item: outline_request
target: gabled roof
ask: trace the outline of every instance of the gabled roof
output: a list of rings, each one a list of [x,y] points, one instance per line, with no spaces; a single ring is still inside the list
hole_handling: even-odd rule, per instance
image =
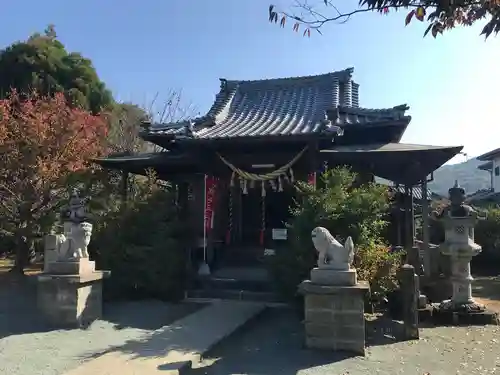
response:
[[[214,103],[206,115],[187,122],[150,125],[142,135],[147,136],[169,136],[211,139],[220,138],[277,135],[291,135],[336,132],[338,128],[350,125],[364,125],[391,122],[401,120],[406,126],[412,118],[405,116],[406,104],[386,109],[371,109],[359,108],[359,85],[352,80],[353,68],[320,75],[300,77],[244,81],[221,79],[221,86]]]
[[[498,148],[493,150],[479,156],[476,158],[480,161],[487,161],[495,159],[500,153],[500,148]]]

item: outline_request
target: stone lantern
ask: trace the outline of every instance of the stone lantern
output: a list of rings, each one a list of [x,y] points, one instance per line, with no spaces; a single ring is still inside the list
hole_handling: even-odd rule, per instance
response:
[[[443,223],[445,231],[445,239],[439,248],[442,254],[450,257],[451,265],[451,276],[450,280],[453,286],[451,299],[443,301],[439,306],[440,311],[465,312],[479,312],[484,311],[485,307],[475,302],[472,296],[472,290],[471,286],[473,279],[471,275],[470,264],[471,259],[482,251],[482,247],[474,242],[474,227],[478,220],[482,219],[474,209],[464,203],[465,199],[465,190],[459,186],[457,180],[454,186],[449,189],[449,194],[450,204],[439,214],[434,213],[434,216]]]

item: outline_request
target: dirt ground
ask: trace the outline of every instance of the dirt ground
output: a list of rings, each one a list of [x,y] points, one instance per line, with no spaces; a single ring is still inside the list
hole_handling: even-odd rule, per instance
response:
[[[473,291],[473,295],[477,301],[485,305],[490,309],[499,313],[500,313],[500,274],[495,276],[475,276],[472,286]]]
[[[22,277],[9,272],[13,265],[13,260],[9,258],[0,258],[0,288],[8,287],[18,283],[23,282]],[[33,275],[41,272],[43,265],[40,263],[36,263],[25,269],[25,275]]]

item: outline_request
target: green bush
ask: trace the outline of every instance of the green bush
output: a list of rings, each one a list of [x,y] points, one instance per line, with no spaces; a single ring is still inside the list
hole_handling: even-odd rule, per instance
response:
[[[356,248],[355,263],[360,280],[367,280],[370,284],[373,296],[381,298],[396,287],[395,272],[400,263],[401,256],[389,252],[388,247],[384,242],[382,233],[388,223],[384,219],[389,208],[389,199],[387,187],[371,183],[356,186],[355,181],[356,176],[345,168],[337,168],[323,173],[316,190],[306,183],[297,183],[300,197],[292,211],[292,219],[289,225],[289,246],[285,249],[277,250],[276,254],[270,261],[270,268],[279,292],[286,298],[291,300],[295,299],[298,284],[309,277],[309,272],[316,264],[316,253],[311,238],[311,231],[318,226],[326,227],[342,244],[348,236],[352,237]]]
[[[143,194],[136,194],[135,198],[127,204],[109,211],[95,221],[95,232],[91,244],[91,251],[100,269],[111,270],[111,277],[106,281],[105,290],[106,298],[156,298],[166,300],[175,300],[183,297],[186,268],[186,253],[183,246],[185,238],[184,227],[178,218],[178,209],[175,203],[174,194],[168,189],[155,186],[146,186]]]
[[[491,208],[484,211],[487,215],[485,220],[479,220],[476,226],[475,231],[475,241],[482,246],[483,250],[482,258],[493,260],[500,260],[500,208]]]
[[[480,255],[472,259],[474,263],[481,262],[486,263],[500,260],[500,208],[492,207],[480,209],[480,215],[486,214],[486,218],[478,221],[475,227],[475,242],[482,246],[482,251]],[[430,219],[430,243],[441,244],[445,239],[444,227],[442,221]],[[442,205],[437,209],[443,209],[443,205]]]

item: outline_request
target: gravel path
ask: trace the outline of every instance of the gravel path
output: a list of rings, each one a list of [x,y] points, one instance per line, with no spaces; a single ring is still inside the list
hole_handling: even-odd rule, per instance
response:
[[[372,345],[368,348],[366,357],[346,357],[339,354],[306,350],[302,348],[302,339],[303,335],[300,323],[291,311],[273,310],[268,312],[237,335],[229,339],[214,349],[209,358],[202,363],[200,368],[191,370],[193,375],[260,374],[277,375],[281,374],[320,375],[334,374],[365,375],[378,374],[391,375],[395,374],[420,375],[428,373],[432,375],[471,374],[483,375],[500,373],[500,330],[498,326],[476,327],[437,327],[421,329],[420,341],[395,342],[392,338],[383,337],[380,333],[372,341]]]
[[[317,375],[338,374],[360,375],[383,374],[448,375],[455,374],[482,375],[500,373],[500,326],[422,328],[420,341],[396,342],[393,338],[382,335],[387,329],[379,330],[371,338],[366,357],[346,357],[337,353],[310,351],[302,348],[303,334],[300,322],[291,310],[277,309],[268,311],[238,334],[230,338],[214,349],[211,354],[198,368],[191,371],[193,375],[263,374],[275,375],[284,374]],[[137,340],[199,308],[193,305],[171,305],[155,301],[145,301],[110,304],[106,305],[104,320],[96,322],[87,330],[50,330],[36,313],[34,292],[32,288],[22,293],[13,287],[0,289],[0,374],[21,375],[61,375],[111,348],[124,345],[128,340]]]
[[[200,306],[190,305],[172,305],[156,301],[145,301],[109,304],[105,306],[105,313],[104,320],[95,322],[87,330],[50,330],[37,315],[34,303],[35,292],[31,289],[22,293],[11,288],[10,290],[0,290],[0,374],[19,375],[60,375],[110,348],[123,345],[129,340],[138,340],[155,330],[196,310]]]

